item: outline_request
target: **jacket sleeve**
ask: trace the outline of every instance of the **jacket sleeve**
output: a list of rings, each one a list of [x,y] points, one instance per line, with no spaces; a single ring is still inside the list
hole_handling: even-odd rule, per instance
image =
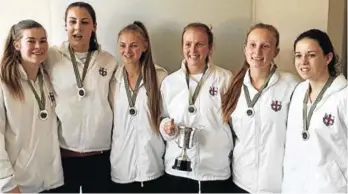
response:
[[[177,134],[171,135],[171,136],[167,134],[164,130],[164,125],[171,120],[167,109],[166,98],[164,92],[163,93],[164,89],[163,83],[161,86],[162,108],[161,118],[160,127],[160,132],[162,136],[165,141],[171,141],[175,139],[176,135]]]
[[[6,121],[6,112],[4,104],[4,97],[2,87],[2,85],[0,85],[0,191],[1,193],[8,192],[15,188],[17,184],[15,180],[14,171],[7,152],[5,146],[5,141]]]

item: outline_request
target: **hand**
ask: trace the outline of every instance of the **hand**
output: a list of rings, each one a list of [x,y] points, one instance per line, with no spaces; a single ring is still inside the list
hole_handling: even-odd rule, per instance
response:
[[[21,193],[19,187],[18,186],[16,187],[10,191],[6,193],[14,193],[12,194],[17,193]]]
[[[165,122],[164,129],[165,133],[170,136],[173,136],[175,134],[176,130],[176,126],[174,122],[174,119],[171,119],[171,121],[166,123]]]

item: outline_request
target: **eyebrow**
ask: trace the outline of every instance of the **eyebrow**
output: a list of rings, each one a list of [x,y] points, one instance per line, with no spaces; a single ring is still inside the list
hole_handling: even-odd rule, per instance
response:
[[[81,18],[81,20],[90,20],[92,18]],[[73,17],[69,17],[69,19],[77,20],[76,19],[78,18]]]
[[[35,40],[35,38],[33,37],[27,37],[24,39],[29,40]],[[47,39],[47,37],[43,37],[39,39],[43,40],[41,39]]]

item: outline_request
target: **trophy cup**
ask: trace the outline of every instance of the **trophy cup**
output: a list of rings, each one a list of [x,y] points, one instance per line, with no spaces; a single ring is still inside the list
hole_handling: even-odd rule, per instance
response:
[[[186,150],[192,148],[193,146],[193,139],[196,129],[196,128],[187,127],[183,126],[178,126],[178,133],[177,137],[175,141],[179,147],[180,148],[182,149],[181,152],[180,156],[177,157],[173,166],[171,167],[174,169],[184,171],[192,171],[191,164],[191,162],[187,154]]]

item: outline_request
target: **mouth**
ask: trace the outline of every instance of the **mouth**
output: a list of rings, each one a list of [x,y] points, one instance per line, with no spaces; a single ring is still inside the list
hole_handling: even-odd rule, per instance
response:
[[[302,72],[309,72],[310,70],[310,68],[306,67],[301,67],[300,70]]]
[[[200,55],[188,55],[188,58],[194,60],[199,59]]]
[[[39,56],[43,55],[45,53],[41,52],[33,52],[32,55]]]
[[[264,60],[264,58],[262,57],[251,57],[252,60],[257,61],[259,62]]]
[[[77,40],[79,40],[83,38],[83,36],[79,34],[73,34],[72,37]]]
[[[133,58],[133,55],[123,55],[124,58],[129,59]]]

